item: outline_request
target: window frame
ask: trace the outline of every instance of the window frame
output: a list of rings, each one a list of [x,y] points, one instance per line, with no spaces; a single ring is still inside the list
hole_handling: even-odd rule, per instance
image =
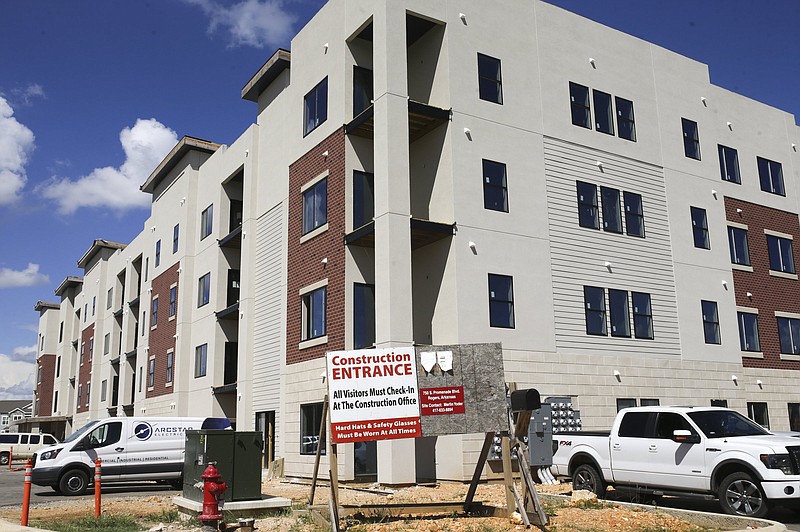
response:
[[[484,209],[509,213],[507,179],[507,164],[487,159],[482,159],[483,192],[484,200]],[[490,169],[495,169],[499,172],[502,171],[499,184],[493,182],[498,176]],[[499,197],[494,199],[494,194],[489,194],[494,191]],[[497,199],[501,199],[502,205],[497,205]]]
[[[500,105],[503,105],[502,76],[502,68],[500,59],[478,52],[477,57],[479,99]],[[487,66],[490,61],[493,68],[496,62],[496,75],[489,75],[481,66]],[[488,94],[484,89],[485,84],[494,84],[494,90],[492,94]]]
[[[722,181],[741,185],[741,176],[738,158],[738,151],[735,149],[724,145],[718,144],[718,151],[720,167],[720,173]]]
[[[596,336],[608,336],[607,315],[607,309],[605,293],[605,288],[594,286],[583,285],[583,294],[586,334]],[[599,330],[589,326],[595,322],[602,325]],[[599,308],[595,309],[590,306],[595,302],[600,302]],[[594,296],[591,302],[588,298],[591,293]],[[590,317],[596,317],[591,321]]]
[[[376,323],[375,314],[375,285],[366,283],[353,283],[353,349],[369,348],[375,345],[376,333],[375,327]],[[364,315],[359,315],[362,310]]]
[[[194,370],[194,378],[201,378],[207,376],[208,343],[198,345],[195,349]]]
[[[748,417],[749,419],[765,428],[765,429],[770,430],[770,426],[768,406],[768,402],[754,401],[755,402],[748,401],[747,403]]]
[[[629,296],[628,291],[608,288],[608,313],[610,317],[610,332],[612,337],[620,337],[631,338],[631,333]]]
[[[325,122],[327,121],[328,109],[328,77],[326,76],[304,96],[303,115],[303,137],[307,136]]]
[[[637,141],[636,135],[635,118],[634,106],[633,101],[615,95],[615,102],[617,121],[617,134],[619,138],[635,142]],[[624,116],[621,107],[626,108],[629,112],[629,116]],[[623,128],[623,124],[625,124],[626,128]],[[623,129],[625,129],[625,134],[623,134]]]
[[[578,205],[578,216],[579,226],[596,230],[600,230],[600,212],[598,198],[598,188],[596,184],[586,182],[578,180],[576,182],[576,193]],[[589,187],[591,190],[592,201],[586,201],[582,194],[582,187],[586,187],[585,195],[589,196]]]
[[[327,334],[327,285],[325,285],[306,292],[301,295],[301,322],[302,326],[301,339],[303,342],[320,338],[324,338]],[[315,326],[319,326],[321,330],[318,335],[315,331]],[[321,315],[317,307],[322,306]],[[321,322],[316,321],[321,318]],[[319,297],[322,298],[320,302]]]
[[[147,389],[151,389],[154,388],[155,382],[155,358],[151,357],[148,361]]]
[[[326,455],[326,430],[320,435],[320,429],[323,407],[323,403],[320,402],[316,403],[300,404],[300,455],[316,455],[318,447],[321,455]],[[306,438],[310,439],[308,443],[303,444]],[[316,442],[313,441],[316,437]],[[307,447],[305,450],[304,445]]]
[[[154,267],[158,267],[160,265],[161,259],[161,239],[158,239],[155,244]]]
[[[693,240],[694,248],[711,250],[710,240],[710,236],[708,228],[707,210],[699,207],[690,206],[690,217],[692,224]],[[696,218],[695,214],[701,214],[701,220]],[[699,246],[698,243],[698,239],[702,239]],[[699,222],[701,225],[697,226]]]
[[[612,187],[600,186],[600,198],[603,221],[603,231],[619,234],[623,234],[624,231],[623,224],[622,199],[620,194],[620,190]],[[616,221],[614,227],[610,226],[610,221]]]
[[[770,271],[788,274],[796,274],[793,252],[793,239],[768,233],[766,235]]]
[[[173,254],[177,253],[179,246],[180,224],[176,224],[173,228],[173,247],[172,252]]]
[[[785,184],[783,176],[782,167],[781,163],[757,156],[757,165],[761,190],[765,192],[786,197]]]
[[[151,328],[156,328],[157,324],[159,296],[157,295],[152,298],[151,309]]]
[[[174,376],[174,352],[175,351],[171,350],[167,352],[166,361],[166,365],[165,384],[169,385],[173,382]]]
[[[302,192],[302,235],[305,235],[327,224],[327,175],[306,188]],[[322,204],[322,210],[319,209]]]
[[[198,280],[198,300],[197,309],[209,304],[210,300],[211,276],[211,272],[208,272],[202,276]]]
[[[213,203],[201,212],[200,235],[200,240],[203,240],[213,233]]]
[[[176,315],[177,311],[177,285],[172,285],[169,290],[169,300],[168,317],[173,319]]]
[[[645,224],[643,208],[643,195],[627,191],[623,191],[624,212],[625,220],[625,230],[627,235],[641,238],[645,238]],[[630,207],[632,202],[639,208],[634,210]],[[632,226],[638,230],[632,230]]]
[[[589,87],[570,81],[569,84],[571,117],[572,124],[581,127],[592,130],[591,96]],[[584,96],[583,101],[579,103],[578,98]],[[578,121],[575,117],[579,117]]]
[[[780,353],[788,355],[800,355],[800,318],[796,318],[784,316],[776,316],[780,349]],[[787,337],[784,333],[789,333]]]
[[[748,229],[740,227],[728,225],[728,235],[730,258],[732,264],[743,266],[751,266],[751,261],[749,251],[749,240]],[[743,240],[737,239],[737,235],[741,239],[743,236]],[[743,252],[744,257],[740,257]]]
[[[489,326],[494,328],[515,329],[515,324],[514,291],[513,288],[513,276],[502,274],[488,273]],[[508,287],[506,299],[497,296],[499,291],[497,283],[507,283],[507,286],[498,286],[505,292]],[[504,308],[505,310],[502,316],[498,313]]]
[[[633,331],[635,339],[646,339],[650,340],[654,339],[654,329],[652,309],[652,299],[650,294],[642,292],[632,291],[631,296],[633,311],[633,322],[634,324]],[[639,333],[644,330],[644,334]],[[640,302],[643,304],[636,304]]]
[[[698,123],[686,118],[681,118],[682,122],[682,130],[685,157],[697,160],[701,160],[701,154],[699,136],[699,128]]]
[[[701,300],[701,313],[703,321],[704,340],[707,345],[721,345],[721,338],[719,320],[719,315],[717,302],[708,300]]]
[[[612,94],[602,91],[593,88],[592,93],[592,102],[594,106],[594,130],[614,137],[615,134],[613,99]],[[601,117],[604,120],[600,122]]]
[[[737,311],[737,320],[741,352],[761,352],[760,343],[758,323],[758,313],[751,312]],[[754,345],[748,342],[748,338],[752,339]]]

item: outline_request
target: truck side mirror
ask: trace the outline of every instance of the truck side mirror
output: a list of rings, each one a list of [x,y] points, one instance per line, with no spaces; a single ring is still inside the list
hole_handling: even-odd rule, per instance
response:
[[[699,435],[695,434],[688,430],[680,430],[674,430],[673,435],[673,441],[680,443],[687,443],[692,444],[699,443],[700,439]]]

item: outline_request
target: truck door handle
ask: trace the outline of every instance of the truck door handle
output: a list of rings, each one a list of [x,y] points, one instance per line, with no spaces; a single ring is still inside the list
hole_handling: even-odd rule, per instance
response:
[[[116,450],[114,451],[119,452],[121,452],[125,449],[122,447],[118,447],[114,449]]]
[[[649,447],[649,450],[653,451],[657,450],[657,445],[653,444],[652,443]]]

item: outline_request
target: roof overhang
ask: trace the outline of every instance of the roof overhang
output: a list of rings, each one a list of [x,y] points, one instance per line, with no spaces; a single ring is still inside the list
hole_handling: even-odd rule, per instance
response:
[[[64,293],[68,289],[77,287],[83,284],[83,279],[79,277],[72,276],[68,276],[62,282],[55,291],[55,295],[61,297]]]
[[[248,82],[242,90],[241,98],[250,101],[257,102],[260,95],[284,70],[290,67],[290,63],[291,53],[284,49],[278,49]]]
[[[147,179],[139,188],[144,192],[152,194],[157,186],[179,162],[185,155],[194,150],[209,153],[214,153],[220,146],[220,144],[192,137],[184,136],[175,146],[156,168]]]
[[[61,306],[57,303],[41,301],[37,301],[35,305],[34,310],[40,313],[47,310],[54,310],[59,308]]]
[[[125,244],[118,243],[104,240],[105,239],[95,239],[92,246],[89,249],[80,259],[77,264],[79,268],[85,268],[91,259],[99,252],[104,249],[120,250],[126,248]]]

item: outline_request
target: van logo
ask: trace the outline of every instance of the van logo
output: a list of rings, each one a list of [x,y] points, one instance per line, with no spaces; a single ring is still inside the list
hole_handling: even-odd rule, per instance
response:
[[[153,432],[150,424],[146,422],[141,422],[136,424],[134,428],[134,434],[138,440],[148,440],[151,436]]]

